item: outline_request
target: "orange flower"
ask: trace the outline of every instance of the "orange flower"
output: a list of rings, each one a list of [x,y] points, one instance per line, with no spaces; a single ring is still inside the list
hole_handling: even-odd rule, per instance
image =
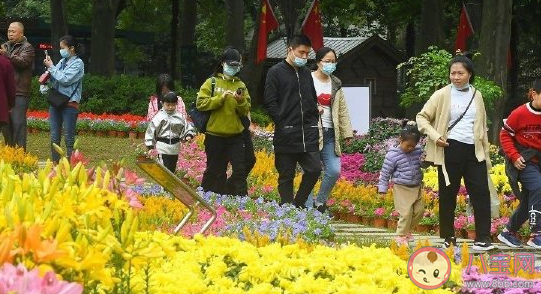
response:
[[[18,226],[15,233],[18,235],[19,243],[19,248],[13,251],[14,253],[24,255],[31,253],[33,254],[33,262],[38,264],[43,263],[47,263],[65,255],[66,253],[58,249],[58,244],[56,240],[41,240],[42,225],[34,224],[27,228],[24,226]]]

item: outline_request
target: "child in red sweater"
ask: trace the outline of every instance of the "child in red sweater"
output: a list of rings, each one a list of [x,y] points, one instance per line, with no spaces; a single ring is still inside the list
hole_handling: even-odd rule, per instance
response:
[[[520,197],[520,204],[511,217],[506,227],[498,237],[499,240],[512,247],[522,247],[520,240],[516,237],[516,233],[524,222],[529,218],[530,225],[532,233],[527,245],[534,248],[541,248],[541,175],[539,157],[541,153],[541,78],[534,81],[533,86],[529,93],[530,102],[520,106],[513,110],[505,122],[500,134],[500,142],[504,152],[508,160],[507,164],[512,164],[511,171],[518,174],[518,180],[522,185],[522,192],[515,196]]]

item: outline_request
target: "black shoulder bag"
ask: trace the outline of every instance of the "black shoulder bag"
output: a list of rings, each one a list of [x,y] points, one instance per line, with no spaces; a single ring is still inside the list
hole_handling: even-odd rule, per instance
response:
[[[51,88],[48,93],[48,97],[47,98],[50,105],[54,107],[62,107],[66,105],[73,96],[74,94],[77,90],[79,86],[80,80],[70,96],[65,95],[61,93],[56,89],[55,88]]]
[[[80,79],[70,96],[65,95],[61,93],[56,89],[55,88],[51,88],[48,93],[48,97],[47,98],[50,105],[54,107],[62,107],[66,105],[73,96],[77,90],[79,86],[79,83],[82,83]],[[64,61],[62,68],[62,70],[65,66],[66,61]]]
[[[197,97],[196,100],[192,102],[190,109],[188,110],[188,114],[190,117],[195,128],[201,133],[205,133],[207,124],[210,117],[210,111],[201,111],[196,108]],[[211,77],[211,97],[214,96],[214,92],[216,83],[215,77]]]

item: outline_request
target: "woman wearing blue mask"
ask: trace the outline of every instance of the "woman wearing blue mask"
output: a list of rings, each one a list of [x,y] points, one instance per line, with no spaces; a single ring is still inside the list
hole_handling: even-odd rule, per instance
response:
[[[79,58],[83,53],[84,48],[81,44],[77,44],[73,36],[67,35],[60,38],[60,54],[62,58],[56,66],[48,55],[43,63],[50,74],[49,87],[56,89],[59,92],[69,97],[68,103],[61,106],[50,106],[49,111],[49,116],[51,143],[51,158],[56,164],[60,158],[58,153],[52,147],[52,143],[59,145],[61,140],[61,130],[64,131],[67,158],[70,158],[75,140],[76,127],[76,123],[79,111],[79,104],[81,100],[82,86],[82,81],[84,74],[84,62]]]
[[[340,163],[341,150],[339,142],[339,138],[345,138],[347,142],[353,135],[351,123],[343,91],[341,87],[341,82],[336,76],[332,75],[336,68],[336,54],[333,49],[326,47],[322,47],[316,53],[317,70],[312,72],[312,76],[316,92],[320,117],[320,122],[323,132],[323,137],[320,136],[320,147],[322,140],[323,146],[320,153],[321,160],[323,164],[323,172],[321,185],[314,204],[314,198],[312,195],[307,199],[306,207],[315,207],[323,213],[326,209],[326,202],[341,172],[341,161]]]
[[[245,155],[246,146],[243,134],[246,127],[242,121],[243,117],[247,116],[250,110],[250,98],[246,86],[237,76],[242,66],[242,62],[240,52],[233,48],[227,48],[222,55],[213,75],[204,82],[199,91],[196,103],[197,109],[201,111],[210,111],[210,116],[206,128],[205,137],[206,169],[203,176],[202,185],[203,190],[221,194],[238,195],[243,196],[247,195],[247,171],[249,167]],[[229,162],[232,167],[232,175],[227,179],[226,172]]]

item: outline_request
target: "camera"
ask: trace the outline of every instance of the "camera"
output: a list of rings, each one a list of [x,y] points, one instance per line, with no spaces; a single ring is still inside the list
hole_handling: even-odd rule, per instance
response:
[[[238,88],[236,91],[237,96],[238,95],[242,95],[243,91],[243,89],[242,88]]]

